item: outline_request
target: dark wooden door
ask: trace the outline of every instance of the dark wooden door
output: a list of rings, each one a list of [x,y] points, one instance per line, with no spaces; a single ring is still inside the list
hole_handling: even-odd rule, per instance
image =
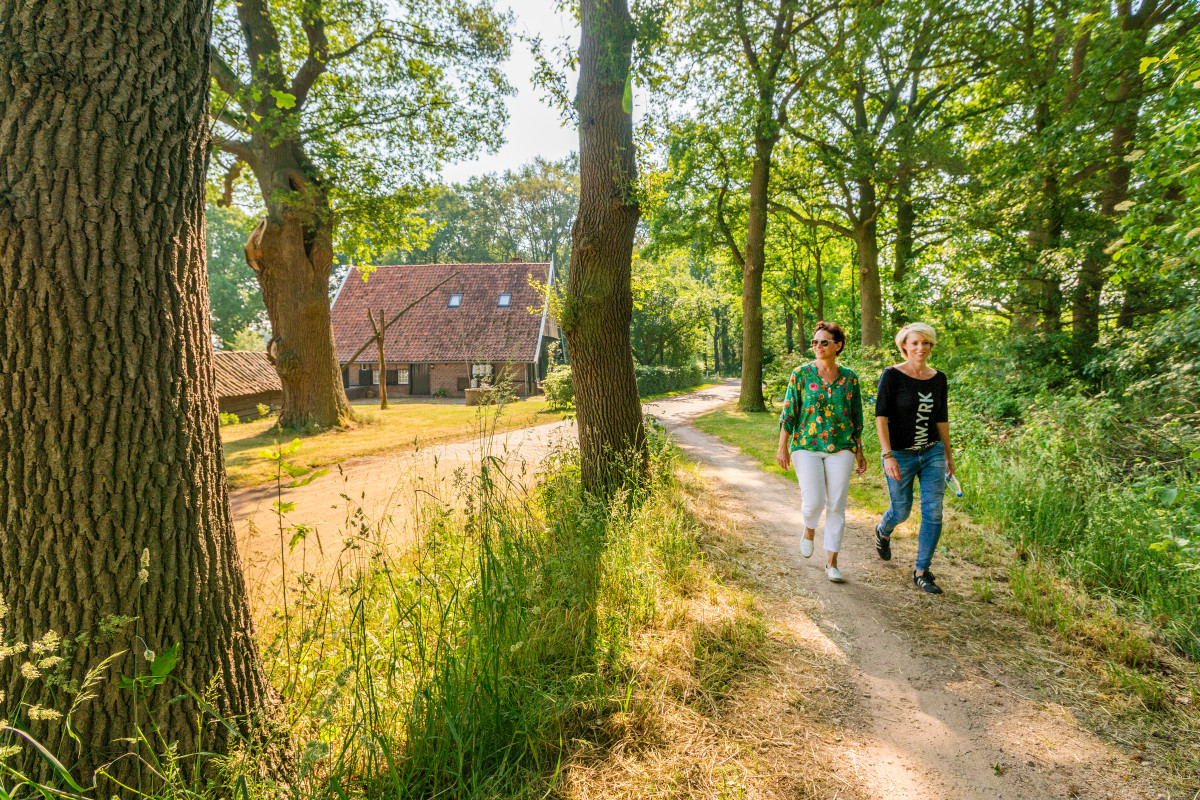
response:
[[[412,395],[430,395],[430,377],[428,364],[412,364],[410,368],[410,382]]]

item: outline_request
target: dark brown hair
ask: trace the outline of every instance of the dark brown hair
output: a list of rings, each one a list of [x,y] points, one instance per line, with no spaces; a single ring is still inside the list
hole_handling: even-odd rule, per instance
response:
[[[836,323],[825,321],[818,321],[814,329],[814,336],[816,331],[823,330],[828,332],[832,337],[834,342],[842,346],[838,347],[837,356],[844,350],[845,342],[845,337],[843,329]]]

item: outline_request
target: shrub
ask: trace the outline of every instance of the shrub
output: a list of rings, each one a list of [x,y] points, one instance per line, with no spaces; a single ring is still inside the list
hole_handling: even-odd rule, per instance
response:
[[[432,396],[436,398],[449,398],[449,392],[444,388],[439,388],[433,392]]]
[[[543,387],[548,401],[553,409],[567,408],[573,406],[574,394],[571,367],[567,365],[559,365],[552,368],[543,380]]]
[[[700,384],[703,378],[700,368],[694,364],[689,366],[679,367],[653,366],[635,365],[635,371],[639,394],[643,397],[686,389]]]
[[[240,423],[240,419],[238,415],[233,413],[227,413],[223,412],[219,414],[219,424],[221,427],[238,424]]]
[[[265,418],[271,414],[271,410],[270,406],[259,402],[256,406],[256,410],[260,418]]]

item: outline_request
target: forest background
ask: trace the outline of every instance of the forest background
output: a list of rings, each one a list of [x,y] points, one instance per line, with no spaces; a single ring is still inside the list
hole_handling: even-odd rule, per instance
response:
[[[1121,3],[1105,8],[1081,2],[1025,3],[1005,11],[988,3],[923,0],[883,6],[849,4],[811,10],[786,2],[724,5],[699,1],[634,8],[639,38],[630,83],[651,97],[636,129],[641,212],[633,265],[632,353],[639,365],[688,366],[744,378],[740,408],[756,412],[778,398],[818,319],[841,323],[852,342],[847,355],[869,375],[895,357],[890,334],[908,321],[925,320],[940,332],[936,361],[950,376],[966,480],[982,506],[1062,554],[1076,578],[1158,619],[1166,637],[1193,657],[1200,655],[1200,616],[1181,599],[1195,586],[1200,553],[1200,425],[1200,114],[1200,15],[1186,2]],[[456,184],[411,183],[391,238],[374,247],[350,225],[329,290],[353,264],[400,263],[554,260],[566,285],[571,224],[578,199],[578,159],[534,163]],[[260,347],[267,318],[241,248],[253,218],[227,204],[239,188],[216,162],[208,206],[210,287],[214,334],[227,347]],[[551,56],[543,55],[541,84],[568,120],[573,113]]]
[[[467,508],[430,504],[415,551],[393,553],[360,517],[356,535],[377,557],[335,586],[293,575],[298,601],[253,625],[237,557],[207,376],[196,222],[207,204],[212,333],[222,347],[258,345],[269,328],[285,390],[284,428],[354,424],[333,360],[327,301],[342,271],[392,262],[552,259],[564,267],[556,296],[607,312],[630,300],[628,353],[639,362],[742,376],[738,411],[761,431],[775,428],[770,408],[818,319],[839,321],[852,338],[847,358],[869,385],[891,358],[890,331],[917,318],[940,330],[934,362],[950,375],[954,432],[969,510],[1003,530],[1021,556],[1046,560],[1063,581],[1147,630],[1145,648],[1109,638],[1111,684],[1163,719],[1186,713],[1161,647],[1194,663],[1200,655],[1200,410],[1200,116],[1200,13],[1191,1],[1055,2],[753,3],[580,3],[585,51],[539,43],[538,83],[587,139],[597,108],[610,112],[609,157],[534,163],[458,184],[437,185],[439,164],[500,144],[510,86],[498,67],[513,47],[510,14],[460,0],[422,2],[218,0],[209,37],[209,3],[140,6],[115,34],[89,40],[69,25],[11,38],[31,51],[0,87],[0,155],[10,162],[0,214],[5,287],[4,346],[14,368],[0,449],[6,469],[0,702],[8,702],[2,775],[24,795],[85,797],[124,783],[154,796],[275,795],[297,786],[315,796],[542,795],[575,736],[625,720],[640,674],[639,635],[682,613],[689,596],[725,597],[698,550],[697,520],[685,515],[671,447],[625,401],[637,469],[597,472],[577,450],[552,454],[534,493],[512,496],[487,473],[459,477]],[[613,302],[581,290],[580,265],[597,253],[577,247],[587,206],[614,213],[636,244],[630,281],[621,241],[608,249]],[[697,662],[738,664],[756,629],[737,613],[715,639],[697,639]],[[579,419],[622,352],[577,373]],[[1063,600],[1048,620],[1062,635],[1087,640],[1078,606]],[[282,443],[269,454],[281,484],[312,479]],[[66,196],[57,165],[74,157],[100,178]],[[278,502],[280,553],[306,541]],[[101,100],[123,109],[94,130],[83,124]],[[60,64],[96,71],[65,93]],[[102,72],[138,45],[143,68]],[[634,133],[630,113],[635,92],[652,98]],[[569,339],[593,320],[577,313],[561,321]],[[98,233],[69,231],[60,202]],[[95,597],[61,588],[95,573]],[[83,19],[110,19],[82,2],[61,0]],[[565,73],[581,68],[578,101],[569,100]],[[100,390],[74,379],[82,371],[112,382]],[[103,292],[80,279],[102,263]],[[148,110],[159,93],[175,104],[163,115]],[[61,325],[60,307],[93,325]],[[166,86],[156,70],[187,79]]]

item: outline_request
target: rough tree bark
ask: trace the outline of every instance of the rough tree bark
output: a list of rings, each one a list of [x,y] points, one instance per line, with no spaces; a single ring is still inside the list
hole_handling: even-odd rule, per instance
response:
[[[0,691],[27,704],[66,705],[88,671],[118,653],[91,699],[75,710],[70,723],[83,748],[66,738],[63,722],[29,720],[21,710],[19,723],[76,769],[78,778],[134,746],[120,739],[146,730],[150,708],[163,736],[183,754],[227,748],[230,737],[189,700],[167,704],[181,690],[170,682],[147,691],[136,706],[133,692],[117,688],[117,676],[148,675],[147,650],[160,654],[178,643],[180,659],[171,676],[212,697],[221,715],[245,732],[261,727],[275,700],[260,667],[231,518],[217,423],[205,265],[204,214],[208,139],[204,128],[209,78],[206,50],[211,9],[208,0],[157,1],[115,5],[105,0],[47,0],[40,5],[0,0],[0,166],[0,531],[0,596],[10,609],[3,621],[6,638],[32,643],[51,631],[61,636],[63,662],[35,680],[21,674],[32,656],[0,659]],[[137,760],[124,757],[109,768],[113,777],[136,784]],[[44,773],[45,761],[33,755],[24,766]]]
[[[646,439],[633,364],[630,335],[632,308],[631,269],[633,241],[640,210],[635,196],[636,176],[631,113],[624,105],[634,33],[626,0],[582,0],[580,7],[582,36],[579,54],[579,78],[576,105],[579,115],[580,147],[580,188],[578,212],[572,230],[571,263],[560,323],[571,351],[584,488],[605,495],[623,478],[628,465],[640,470],[646,461]]]

